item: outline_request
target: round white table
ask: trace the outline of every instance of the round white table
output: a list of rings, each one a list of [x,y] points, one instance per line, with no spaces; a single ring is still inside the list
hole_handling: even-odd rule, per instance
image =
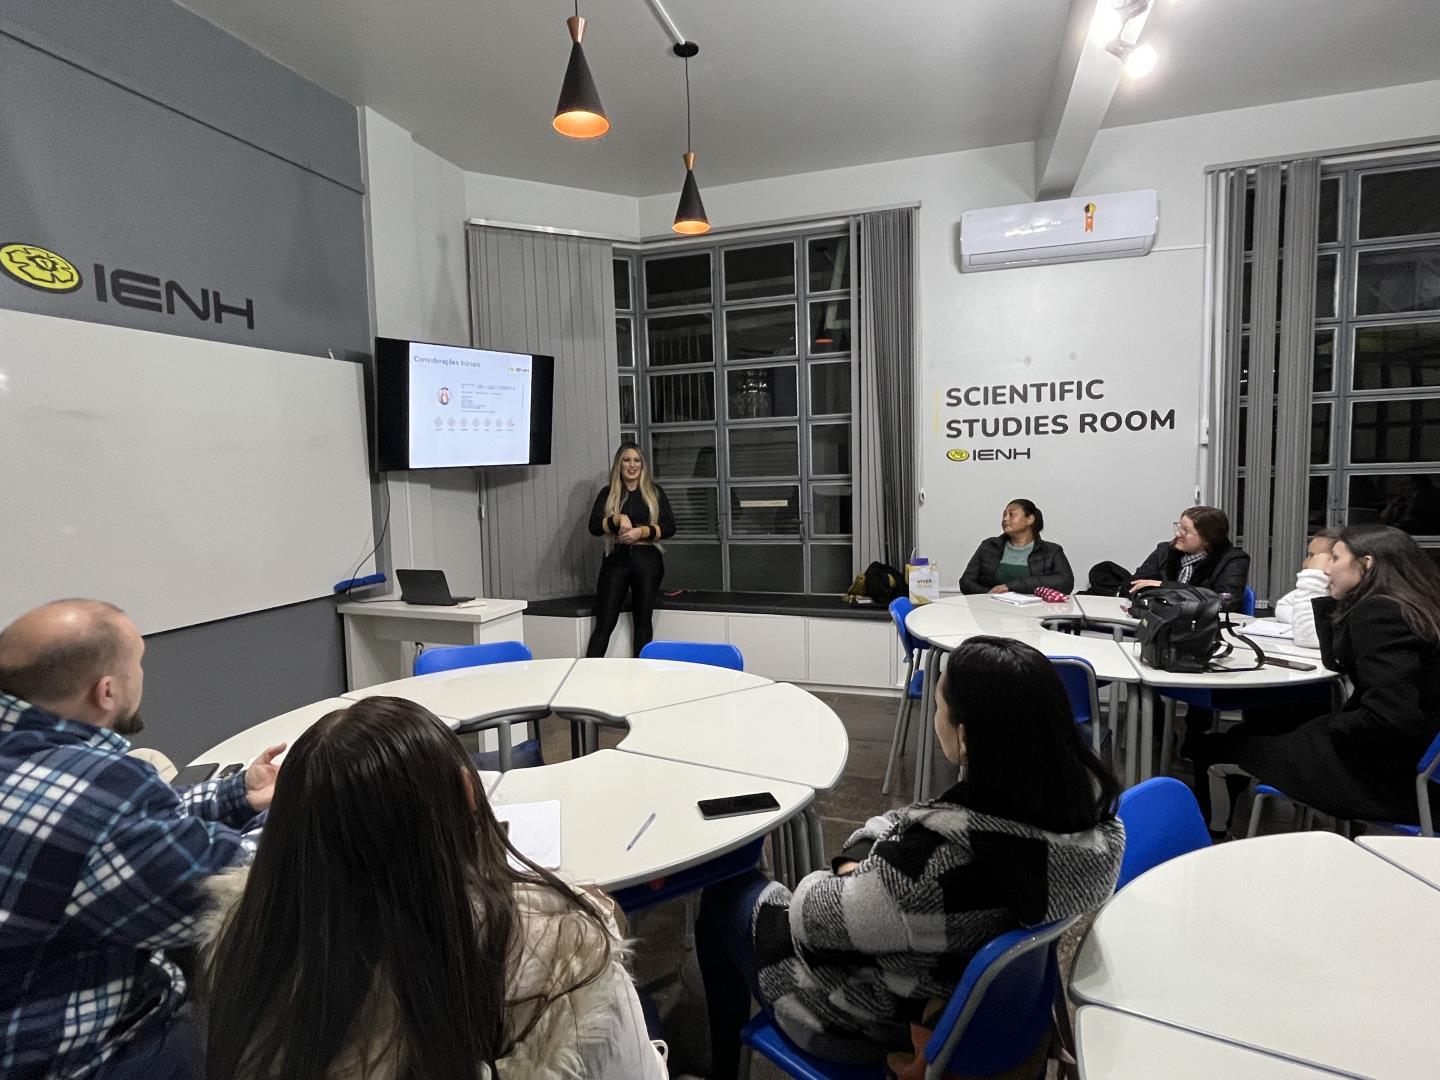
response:
[[[1338,676],[1320,663],[1318,650],[1303,650],[1291,643],[1258,641],[1262,649],[1315,665],[1311,672],[1268,665],[1258,669],[1242,670],[1254,656],[1244,644],[1230,639],[1237,651],[1220,663],[1223,670],[1194,674],[1163,671],[1142,661],[1138,642],[1115,635],[1113,631],[1136,624],[1122,598],[1079,596],[1064,604],[1012,605],[986,594],[950,597],[914,608],[905,621],[907,630],[927,645],[927,673],[921,716],[931,716],[940,657],[971,637],[989,634],[1028,642],[1048,656],[1080,656],[1092,663],[1100,682],[1128,684],[1140,692],[1128,693],[1124,777],[1127,787],[1151,775],[1154,752],[1156,697],[1167,690],[1199,690],[1236,692],[1271,691],[1336,680]],[[917,771],[916,801],[927,792],[932,740],[923,740],[922,762]],[[1069,633],[1040,627],[1041,622],[1073,623],[1112,631],[1110,638],[1094,633]],[[1111,692],[1109,716],[1113,737],[1118,736],[1118,694]],[[1162,763],[1170,751],[1168,737],[1162,747]]]
[[[1368,850],[1440,891],[1440,838],[1412,836],[1365,836],[1356,841]]]
[[[1315,1067],[1363,1077],[1423,1077],[1436,1075],[1433,987],[1440,960],[1440,890],[1360,846],[1330,833],[1298,833],[1223,844],[1171,859],[1135,879],[1105,904],[1077,953],[1070,989],[1078,1003],[1100,1006]]]
[[[557,799],[561,804],[564,870],[608,888],[621,888],[702,863],[777,831],[780,876],[794,880],[824,859],[823,834],[810,806],[816,792],[836,785],[848,759],[849,741],[843,724],[830,707],[800,688],[743,672],[675,661],[616,659],[525,660],[418,676],[348,692],[259,723],[199,755],[192,763],[247,764],[268,746],[294,740],[325,714],[376,694],[405,697],[427,707],[451,727],[467,731],[480,722],[508,732],[508,724],[548,713],[626,724],[630,729],[616,751],[601,751],[556,764],[481,776],[493,800],[500,804]],[[781,806],[777,811],[705,821],[698,812],[697,800],[762,792],[771,792]],[[651,811],[657,817],[631,851],[624,848]]]
[[[1076,1056],[1081,1080],[1148,1080],[1161,1077],[1167,1080],[1324,1080],[1336,1074],[1244,1047],[1121,1012],[1095,1006],[1084,1006],[1077,1011],[1075,1022]]]

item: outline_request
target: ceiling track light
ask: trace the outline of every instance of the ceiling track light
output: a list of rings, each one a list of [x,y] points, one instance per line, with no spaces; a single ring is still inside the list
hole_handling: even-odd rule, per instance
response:
[[[695,155],[692,149],[690,88],[688,70],[689,59],[698,54],[699,48],[697,44],[687,41],[673,46],[673,52],[685,61],[687,136],[687,149],[683,159],[686,171],[676,215],[672,227],[673,232],[684,235],[699,235],[709,232],[711,227],[705,212],[693,170]]]
[[[1154,47],[1147,44],[1133,44],[1118,40],[1106,46],[1107,51],[1121,60],[1126,75],[1132,78],[1143,78],[1154,70],[1158,60],[1158,54]]]
[[[586,20],[578,15],[578,0],[576,0],[575,14],[566,20],[572,41],[571,53],[552,123],[553,129],[565,136],[580,140],[594,139],[604,135],[611,128],[582,47]]]
[[[1150,9],[1154,0],[1098,0],[1092,19],[1089,37],[1094,44],[1105,47],[1121,39],[1130,22]]]

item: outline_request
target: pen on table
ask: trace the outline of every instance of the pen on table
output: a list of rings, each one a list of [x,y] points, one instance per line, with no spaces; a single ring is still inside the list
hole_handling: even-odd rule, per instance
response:
[[[651,812],[642,824],[636,834],[627,845],[626,850],[627,852],[631,850],[653,822],[656,817],[656,812]]]

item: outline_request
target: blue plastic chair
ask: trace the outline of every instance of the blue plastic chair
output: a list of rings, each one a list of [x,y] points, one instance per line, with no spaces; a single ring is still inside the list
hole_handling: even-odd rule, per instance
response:
[[[1059,971],[1056,948],[1059,937],[1077,921],[1072,917],[1036,928],[1011,930],[990,941],[971,959],[923,1051],[927,1080],[937,1080],[947,1072],[984,1076],[1003,1073],[1024,1063],[1034,1053],[1050,1029],[1059,987]],[[797,1080],[879,1080],[885,1075],[883,1066],[864,1068],[825,1061],[804,1053],[762,1012],[742,1029],[742,1075],[747,1075],[751,1052],[758,1052]],[[1043,1062],[1036,1077],[1044,1076]]]
[[[1101,726],[1098,692],[1099,682],[1092,664],[1082,657],[1068,656],[1050,656],[1050,660],[1067,692],[1077,725],[1082,735],[1090,740],[1096,753],[1107,752],[1111,734]]]
[[[904,684],[905,690],[898,707],[887,765],[882,784],[882,794],[889,794],[892,774],[908,738],[910,718],[915,703],[922,698],[925,674],[921,668],[924,645],[906,630],[905,619],[915,606],[907,597],[900,597],[890,602],[888,609],[905,653],[906,671]]]
[[[471,754],[477,769],[503,772],[515,768],[537,767],[544,764],[540,741],[534,728],[534,722],[547,714],[549,710],[540,710],[532,714],[512,714],[461,724],[456,729],[457,734],[466,734],[491,728],[496,729],[500,750]],[[414,664],[414,674],[419,676],[463,668],[532,660],[534,655],[525,644],[516,640],[461,646],[427,648],[420,653]],[[510,724],[526,721],[531,723],[531,737],[512,747],[510,743]]]
[[[642,648],[639,658],[678,661],[726,668],[740,671],[744,670],[743,654],[735,645],[724,643],[689,642],[653,640]]]
[[[1169,777],[1155,777],[1122,792],[1118,804],[1118,816],[1126,827],[1126,843],[1116,887],[1117,891],[1148,870],[1175,857],[1210,846],[1211,840],[1207,825],[1190,788],[1179,780]]]

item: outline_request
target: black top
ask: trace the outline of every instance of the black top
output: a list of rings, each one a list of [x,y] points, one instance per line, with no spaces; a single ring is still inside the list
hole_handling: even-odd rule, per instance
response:
[[[1062,547],[1037,537],[1028,558],[1029,574],[1008,582],[1009,591],[1020,593],[1033,593],[1038,587],[1048,587],[1063,593],[1071,592],[1074,585],[1074,576]],[[960,580],[961,591],[966,594],[987,593],[1000,582],[998,571],[1007,540],[1004,535],[985,539],[977,548]]]
[[[648,509],[638,488],[627,493],[619,512],[629,518],[633,526],[648,527],[649,533],[646,543],[675,536],[676,528],[673,512],[662,487],[655,485],[659,512],[659,525],[651,522]],[[610,488],[602,487],[595,500],[589,520],[589,532],[595,536],[615,536],[619,531],[618,517],[605,518],[604,511]]]
[[[1189,585],[1229,595],[1231,599],[1226,606],[1227,610],[1237,611],[1242,607],[1250,566],[1250,556],[1242,549],[1228,543],[1212,549],[1193,567]],[[1158,580],[1165,584],[1180,584],[1179,573],[1183,554],[1173,547],[1173,541],[1161,542],[1131,578],[1131,583],[1137,580]],[[1120,590],[1120,595],[1128,595],[1130,584],[1126,583]]]
[[[1330,814],[1354,819],[1417,823],[1416,780],[1419,759],[1440,730],[1440,648],[1416,634],[1405,619],[1399,604],[1389,597],[1372,595],[1356,603],[1338,623],[1333,617],[1338,602],[1325,596],[1312,601],[1324,665],[1349,676],[1354,690],[1340,710],[1310,720],[1287,734],[1238,739],[1237,762],[1254,776],[1279,788],[1292,798]],[[1440,791],[1429,785],[1432,805],[1440,804]]]

